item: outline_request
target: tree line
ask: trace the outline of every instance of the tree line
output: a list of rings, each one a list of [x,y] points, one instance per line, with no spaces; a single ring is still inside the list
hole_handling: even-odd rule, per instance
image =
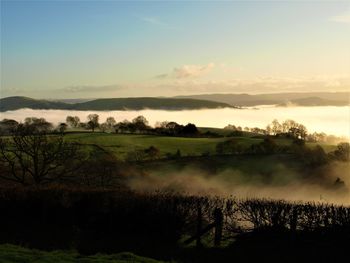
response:
[[[105,122],[101,123],[99,114],[89,114],[83,123],[78,116],[66,116],[66,122],[59,123],[56,127],[51,123],[42,118],[30,117],[26,118],[22,124],[36,126],[36,128],[47,132],[64,133],[69,129],[84,129],[93,131],[98,130],[102,132],[108,132],[134,134],[134,133],[145,134],[151,134],[172,136],[207,137],[223,137],[225,135],[210,131],[202,132],[197,128],[195,124],[189,123],[185,126],[172,121],[168,121],[158,122],[152,127],[144,116],[140,115],[131,120],[124,120],[118,123],[115,118],[111,116],[106,118]],[[247,133],[252,133],[257,135],[283,137],[303,140],[309,142],[314,142],[337,143],[348,140],[347,138],[339,137],[332,135],[328,135],[323,132],[317,132],[309,133],[305,125],[299,123],[293,120],[286,120],[281,123],[276,119],[267,125],[265,129],[254,127],[254,128],[237,126],[230,124],[224,127],[224,131],[227,131],[225,137],[236,137],[243,136]],[[20,123],[11,119],[3,119],[0,123],[0,135],[9,135]]]

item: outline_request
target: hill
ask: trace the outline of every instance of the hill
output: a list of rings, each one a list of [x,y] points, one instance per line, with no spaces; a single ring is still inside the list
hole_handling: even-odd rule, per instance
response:
[[[307,93],[284,93],[262,94],[251,95],[247,94],[204,94],[183,96],[179,96],[176,98],[184,98],[201,99],[215,101],[237,106],[246,106],[269,105],[281,105],[291,103],[302,106],[344,106],[349,105],[350,92],[309,92]]]
[[[17,96],[15,97],[9,97],[0,99],[0,112],[24,108],[37,109],[51,109],[74,110],[133,110],[152,109],[175,110],[194,109],[211,108],[211,109],[215,108],[232,107],[231,105],[224,103],[205,100],[184,98],[151,98],[146,97],[140,98],[121,98],[99,99],[78,103],[68,103],[45,100],[38,100],[26,97],[21,97]]]
[[[19,96],[15,96],[13,97],[9,97],[1,99],[0,100],[0,112],[2,112],[12,110],[16,110],[21,108],[40,109],[71,109],[70,105],[62,102],[58,102],[45,100],[38,100],[26,97]]]
[[[346,100],[341,101],[339,100],[330,100],[317,97],[306,97],[308,98],[303,98],[291,100],[285,103],[279,104],[281,106],[287,106],[291,104],[293,105],[300,106],[345,106],[349,104]]]
[[[225,103],[206,100],[183,98],[161,98],[143,97],[141,98],[122,98],[102,99],[98,99],[86,102],[80,103],[74,105],[74,109],[81,110],[140,110],[148,108],[149,109],[179,110],[188,109],[215,108],[232,107],[232,106]]]

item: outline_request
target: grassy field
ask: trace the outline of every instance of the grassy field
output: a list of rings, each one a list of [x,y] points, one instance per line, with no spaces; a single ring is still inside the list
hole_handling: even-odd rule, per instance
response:
[[[131,253],[123,253],[108,255],[99,254],[91,256],[83,256],[75,252],[63,251],[56,251],[48,252],[36,250],[33,250],[13,245],[5,244],[0,246],[0,262],[3,263],[70,263],[158,263],[162,262],[148,258],[138,256]]]
[[[165,156],[167,152],[174,154],[177,150],[181,151],[182,156],[198,156],[207,153],[214,154],[217,143],[223,141],[227,140],[227,138],[196,138],[174,137],[147,135],[126,135],[122,134],[100,133],[75,133],[67,134],[66,137],[68,140],[90,145],[97,145],[110,152],[115,154],[117,157],[122,158],[130,151],[140,149],[144,149],[153,146],[157,147],[160,150],[161,156]],[[260,142],[263,140],[246,137],[237,137],[236,139],[241,143],[247,146],[251,145],[251,144]]]
[[[95,132],[96,133],[88,132],[77,133],[66,133],[66,140],[78,142],[84,145],[98,146],[107,151],[114,154],[117,157],[121,159],[125,158],[126,154],[131,151],[139,149],[144,149],[153,146],[157,147],[160,151],[161,157],[165,157],[167,153],[175,154],[178,149],[183,156],[200,156],[208,153],[211,155],[215,154],[215,150],[217,143],[227,140],[229,138],[197,138],[175,137],[148,135],[137,135],[119,134]],[[263,142],[263,138],[256,138],[249,136],[245,136],[243,137],[234,137],[239,143],[247,147],[248,147],[252,144]],[[282,138],[280,139],[275,139],[276,143],[280,145],[289,145],[293,142],[288,139]],[[335,146],[331,145],[322,145],[326,151],[334,150]],[[313,146],[317,144],[311,143],[310,146]]]

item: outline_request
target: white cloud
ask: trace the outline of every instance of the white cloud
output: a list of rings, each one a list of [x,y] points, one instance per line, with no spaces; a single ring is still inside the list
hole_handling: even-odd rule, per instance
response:
[[[345,23],[350,23],[350,11],[348,11],[344,13],[336,16],[331,17],[331,19],[330,20],[334,22]]]
[[[202,76],[207,74],[215,67],[215,63],[210,63],[206,65],[184,65],[178,68],[174,68],[172,72],[169,74],[162,74],[157,76],[157,78],[162,78],[160,79],[168,78],[183,79],[194,78]]]

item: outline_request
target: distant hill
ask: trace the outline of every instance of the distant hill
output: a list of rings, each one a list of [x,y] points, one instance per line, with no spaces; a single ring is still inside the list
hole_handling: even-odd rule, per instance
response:
[[[26,97],[8,97],[6,98],[0,99],[0,111],[2,112],[11,110],[15,110],[23,108],[38,109],[51,109],[74,110],[131,110],[154,109],[173,110],[196,109],[208,108],[211,109],[215,108],[232,107],[231,105],[224,103],[198,99],[178,98],[121,98],[99,99],[78,103],[68,103],[44,100],[38,100]]]
[[[349,105],[349,101],[343,100],[330,100],[317,97],[308,97],[306,98],[296,99],[288,101],[289,102],[279,104],[279,106],[287,106],[291,104],[291,105],[304,106],[344,106]]]
[[[350,92],[309,92],[307,93],[285,93],[263,94],[252,95],[246,94],[206,94],[183,96],[178,96],[175,98],[184,98],[201,99],[215,101],[237,106],[246,106],[269,105],[286,105],[290,103],[302,106],[344,106],[350,104]]]
[[[26,97],[19,96],[15,96],[13,97],[9,97],[1,99],[0,100],[0,112],[12,110],[16,110],[21,108],[40,109],[70,109],[70,105],[62,102],[58,102],[45,100],[38,100]]]

